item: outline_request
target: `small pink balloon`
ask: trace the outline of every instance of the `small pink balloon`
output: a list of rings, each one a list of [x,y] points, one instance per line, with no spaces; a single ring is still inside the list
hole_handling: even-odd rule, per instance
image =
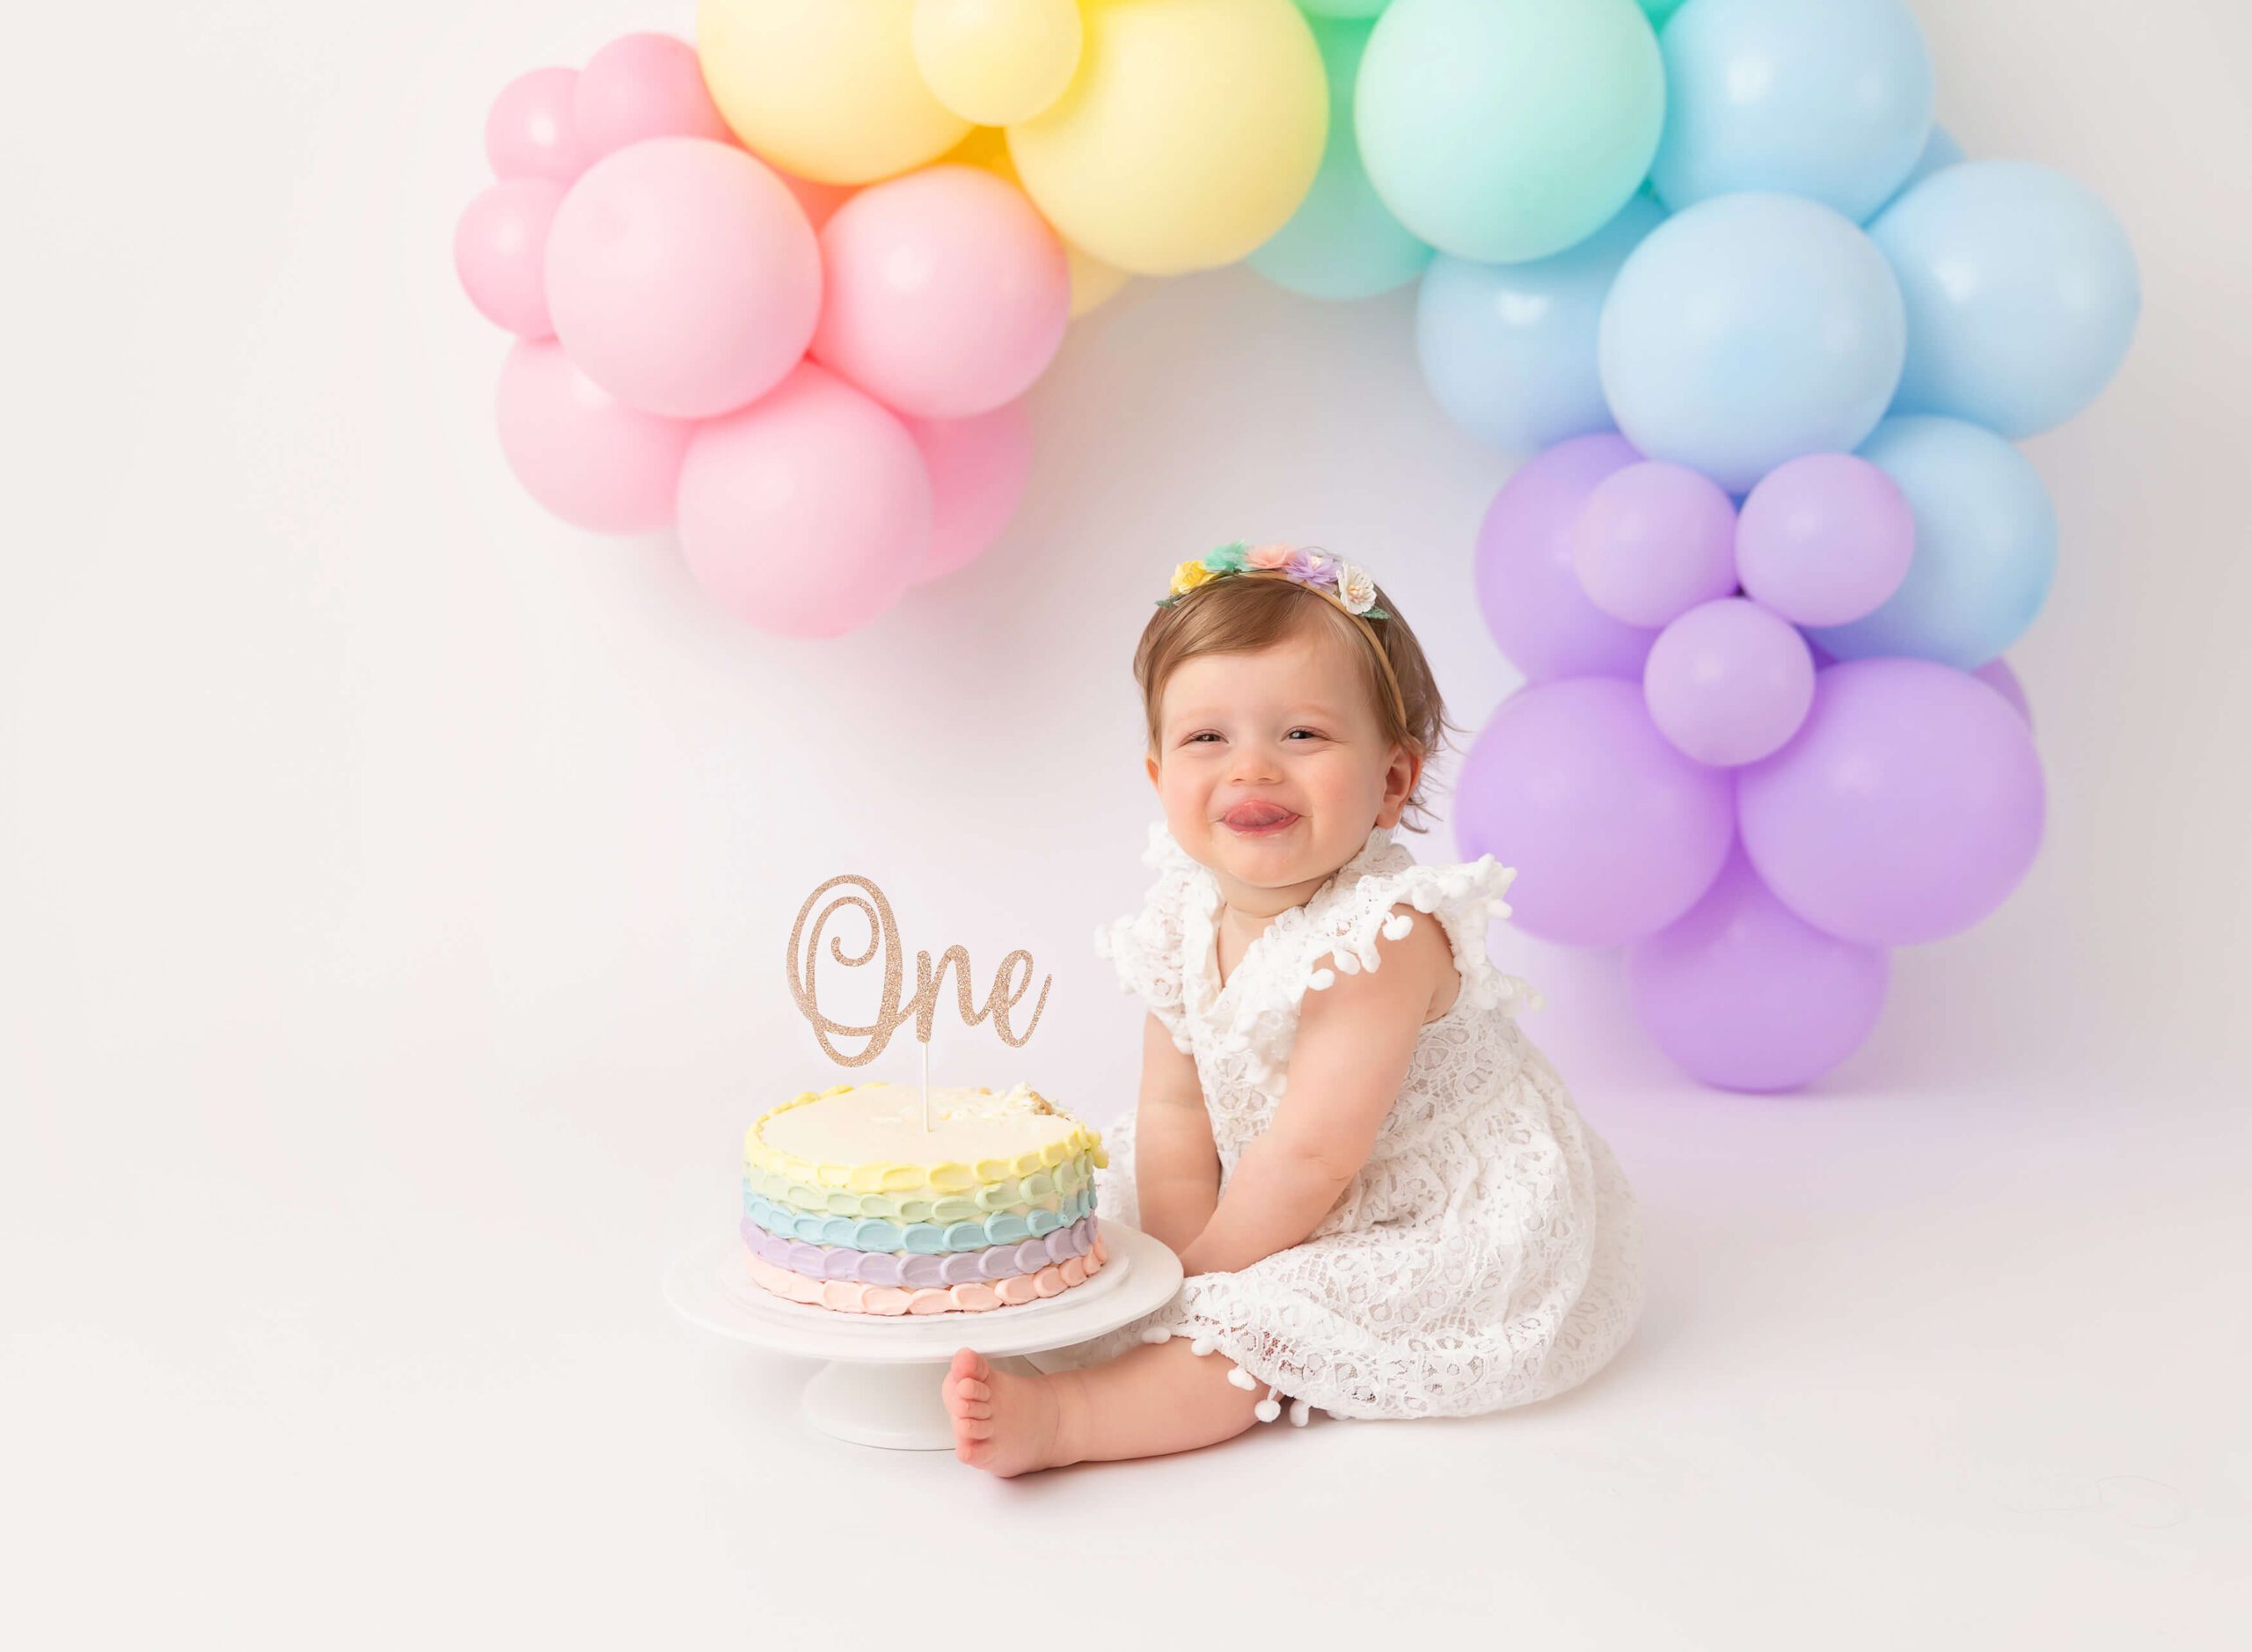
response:
[[[488,319],[527,340],[550,337],[553,332],[544,286],[544,259],[550,226],[565,186],[547,178],[519,178],[498,180],[474,197],[457,222],[453,248],[457,274],[472,303]]]
[[[932,482],[934,517],[930,551],[916,576],[916,583],[925,583],[959,570],[983,552],[998,537],[1017,507],[1030,471],[1032,451],[1030,421],[1021,399],[968,419],[947,420],[903,419],[920,451]]]
[[[1733,553],[1737,513],[1726,492],[1693,469],[1663,461],[1645,461],[1620,469],[1596,484],[1573,529],[1572,552],[1575,573],[1596,607],[1623,624],[1644,627],[1665,625],[1700,603],[1729,595],[1737,588]]]
[[[618,400],[584,375],[553,340],[525,340],[513,347],[501,375],[495,411],[503,451],[512,470],[537,502],[573,525],[607,533],[653,532],[671,523],[677,480],[694,425],[647,413]]]
[[[679,478],[677,528],[689,570],[707,592],[748,623],[764,631],[803,637],[832,637],[862,625],[894,603],[929,555],[933,512],[932,483],[914,439],[894,414],[818,364],[805,362],[759,402],[696,429]]]
[[[1063,245],[1020,190],[983,169],[943,164],[870,186],[840,207],[820,234],[827,289],[812,355],[895,409],[918,417],[954,419],[985,412],[1022,394],[1054,357],[1069,319],[1071,275]]]
[[[1998,657],[1973,669],[1970,674],[2002,696],[2024,720],[2029,728],[2033,727],[2033,719],[2029,698],[2021,683],[2011,668],[2001,658]]]
[[[1788,461],[1762,478],[1746,498],[1738,524],[1735,555],[1737,575],[1746,593],[1795,625],[1840,625],[1868,615],[1894,593],[1907,573],[1916,543],[1913,514],[1899,486],[1878,466],[1852,455],[1822,452]]]
[[[543,177],[567,185],[580,175],[589,161],[577,136],[573,112],[578,70],[552,66],[530,71],[505,86],[490,107],[485,128],[485,145],[489,164],[497,179]]]
[[[644,410],[675,417],[713,416],[742,406],[774,386],[801,359],[821,306],[820,247],[791,193],[770,168],[739,149],[705,139],[662,136],[633,144],[596,162],[568,192],[552,220],[545,267],[548,300],[558,337],[591,378]]]
[[[695,49],[685,41],[662,33],[638,33],[625,35],[597,50],[580,72],[574,103],[575,131],[589,162],[631,143],[656,136],[691,136],[726,142],[731,136],[706,88]]]
[[[1758,760],[1780,748],[1803,722],[1814,697],[1816,669],[1806,642],[1787,621],[1744,597],[1725,597],[1693,607],[1661,632],[1644,667],[1644,694],[1652,721],[1682,753],[1709,766],[1731,767]]]
[[[1641,457],[1622,436],[1605,432],[1560,441],[1519,468],[1496,494],[1481,523],[1475,550],[1474,575],[1478,596],[1490,632],[1504,654],[1532,683],[1593,674],[1638,680],[1656,631],[1628,626],[1593,605],[1573,568],[1573,529],[1594,486]]]

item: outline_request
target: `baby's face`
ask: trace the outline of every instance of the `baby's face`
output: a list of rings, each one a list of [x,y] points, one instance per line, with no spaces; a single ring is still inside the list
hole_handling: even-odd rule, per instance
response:
[[[1360,851],[1372,826],[1396,824],[1418,768],[1409,754],[1386,738],[1349,641],[1323,626],[1305,628],[1271,647],[1255,652],[1200,655],[1182,665],[1168,679],[1161,703],[1159,743],[1148,764],[1173,835],[1188,854],[1224,879],[1251,888],[1276,889],[1324,880]]]

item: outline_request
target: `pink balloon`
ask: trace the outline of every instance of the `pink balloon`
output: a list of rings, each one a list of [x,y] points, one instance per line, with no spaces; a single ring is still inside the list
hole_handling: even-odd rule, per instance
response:
[[[688,567],[703,588],[737,615],[761,630],[804,637],[837,636],[872,619],[896,601],[929,554],[933,514],[932,483],[913,438],[893,413],[817,364],[807,362],[761,401],[697,428],[682,470],[678,493],[678,536]]]
[[[1698,763],[1734,767],[1765,757],[1782,746],[1802,723],[1815,692],[1816,667],[1801,633],[1786,621],[1749,599],[1731,596],[1700,604],[1680,616],[1660,634],[1646,662],[1643,683],[1646,703],[1654,722],[1674,745]]]
[[[1696,471],[1663,461],[1646,461],[1617,470],[1595,485],[1571,532],[1574,570],[1595,606],[1613,618],[1637,627],[1664,626],[1700,603],[1731,595],[1737,588],[1734,555],[1736,510],[1726,492]]]
[[[843,204],[857,193],[856,186],[816,182],[776,169],[779,175],[797,200],[809,223],[817,231],[821,230]]]
[[[1638,679],[1656,631],[1627,625],[1598,610],[1581,584],[1573,564],[1573,529],[1596,484],[1641,457],[1621,436],[1607,433],[1571,438],[1555,444],[1518,469],[1493,500],[1478,532],[1475,570],[1478,594],[1488,627],[1505,655],[1533,683],[1590,674]]]
[[[1760,479],[1744,501],[1737,535],[1736,563],[1744,592],[1797,625],[1836,625],[1863,618],[1885,602],[1900,585],[1909,568],[1915,545],[1915,521],[1905,494],[1891,477],[1871,462],[1846,453],[1818,453],[1788,461]]]
[[[928,582],[960,569],[984,551],[1002,531],[1016,508],[1029,475],[1032,454],[1030,421],[1021,399],[964,420],[932,420],[903,418],[931,475],[935,515],[930,550],[915,577],[917,583]]]
[[[489,109],[485,128],[485,148],[493,172],[500,179],[537,177],[569,184],[585,169],[588,158],[578,141],[573,112],[578,70],[552,66],[530,71],[505,86]]]
[[[1584,946],[1612,945],[1653,932],[1678,917],[1705,893],[1724,861],[1735,830],[1730,776],[1693,762],[1671,745],[1650,721],[1637,684],[1592,676],[1529,686],[1505,701],[1467,751],[1456,783],[1457,843],[1469,857],[1488,853],[1519,870],[1510,896],[1517,926],[1543,939]]]
[[[820,234],[827,288],[813,356],[901,413],[925,418],[961,418],[989,410],[1021,395],[1054,357],[1070,316],[1070,270],[1062,243],[1018,189],[983,169],[941,164],[870,186],[840,207]]]
[[[2029,698],[2013,669],[2001,658],[1998,657],[1974,669],[1970,675],[2002,696],[2026,722],[2029,730],[2034,725]]]
[[[566,195],[551,228],[545,271],[548,298],[557,333],[575,361],[598,383],[644,410],[677,417],[709,416],[739,407],[776,385],[803,355],[821,304],[820,253],[812,231],[789,191],[771,170],[741,150],[705,139],[664,136],[630,145],[594,164]]]
[[[632,143],[656,136],[691,136],[727,142],[731,135],[706,89],[696,52],[686,41],[662,33],[639,33],[624,35],[596,51],[580,73],[573,105],[576,134],[589,160],[599,158]]]
[[[1739,848],[1699,903],[1675,923],[1626,949],[1626,980],[1637,1018],[1667,1056],[1699,1081],[1730,1089],[1768,1093],[1796,1087],[1825,1073],[1861,1045],[1878,1020],[1889,987],[1889,956],[1883,950],[1829,936],[1792,914],[1759,880]]]
[[[671,523],[677,480],[694,427],[688,422],[651,415],[620,401],[586,376],[553,340],[526,341],[513,347],[500,376],[496,412],[502,450],[513,471],[538,503],[573,525],[608,533],[654,531]]]
[[[1918,658],[1881,657],[1839,664],[1819,673],[1812,709],[1798,735],[1775,756],[1741,771],[1737,810],[1744,849],[1762,879],[1793,911],[1825,932],[1870,946],[1909,945],[1938,939],[1966,929],[2000,904],[2029,869],[2042,835],[2046,799],[2040,762],[2026,725],[2000,696],[1962,670]]]
[[[520,178],[498,180],[474,197],[457,222],[453,248],[457,274],[472,302],[486,318],[527,340],[550,337],[553,332],[544,286],[544,253],[552,221],[564,194],[564,186],[548,179]]]

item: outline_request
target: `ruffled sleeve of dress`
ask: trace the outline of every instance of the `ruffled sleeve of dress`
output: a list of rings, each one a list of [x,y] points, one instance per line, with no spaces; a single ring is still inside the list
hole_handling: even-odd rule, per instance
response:
[[[1183,1003],[1184,909],[1203,869],[1180,847],[1162,822],[1152,822],[1143,860],[1159,874],[1137,911],[1097,926],[1094,934],[1095,952],[1115,963],[1122,990],[1141,998],[1170,1033],[1177,1049],[1188,1054],[1192,1049]]]
[[[1486,949],[1488,922],[1510,911],[1503,896],[1516,873],[1487,856],[1473,863],[1428,866],[1417,862],[1380,828],[1325,891],[1277,919],[1277,946],[1256,989],[1247,990],[1228,1041],[1243,1048],[1253,1079],[1278,1097],[1287,1086],[1287,1067],[1305,993],[1334,986],[1337,977],[1381,967],[1380,940],[1404,939],[1419,917],[1391,910],[1404,904],[1442,925],[1461,977],[1459,996],[1449,1013],[1494,1009],[1510,1014],[1539,1002],[1525,982],[1495,967]]]
[[[1434,865],[1415,864],[1398,845],[1371,853],[1367,871],[1326,907],[1300,956],[1300,988],[1317,991],[1333,986],[1337,976],[1380,968],[1379,939],[1402,939],[1418,918],[1391,909],[1404,904],[1439,922],[1462,979],[1459,1004],[1470,1010],[1497,1009],[1510,1015],[1539,1002],[1526,982],[1497,969],[1488,954],[1487,937],[1489,920],[1510,915],[1506,895],[1516,870],[1496,864],[1490,853],[1472,863]]]

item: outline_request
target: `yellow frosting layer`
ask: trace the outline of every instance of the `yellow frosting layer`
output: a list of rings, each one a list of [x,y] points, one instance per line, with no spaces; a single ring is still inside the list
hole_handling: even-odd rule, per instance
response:
[[[988,1089],[932,1091],[932,1130],[922,1128],[919,1092],[904,1086],[839,1085],[826,1091],[804,1093],[765,1114],[749,1128],[745,1139],[745,1169],[765,1172],[811,1188],[895,1195],[968,1195],[982,1186],[1031,1175],[1086,1154],[1098,1168],[1109,1163],[1098,1134],[1023,1085],[998,1097]]]

